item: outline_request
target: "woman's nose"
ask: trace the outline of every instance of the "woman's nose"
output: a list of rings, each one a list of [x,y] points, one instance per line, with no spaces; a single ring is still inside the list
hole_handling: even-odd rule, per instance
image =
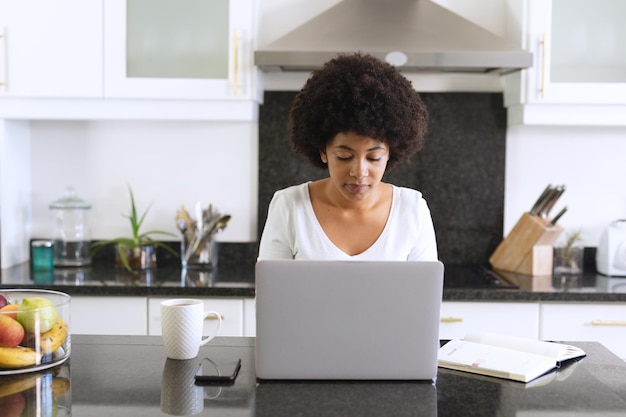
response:
[[[362,178],[367,176],[368,174],[367,164],[366,161],[356,160],[351,170],[350,175],[356,178]]]

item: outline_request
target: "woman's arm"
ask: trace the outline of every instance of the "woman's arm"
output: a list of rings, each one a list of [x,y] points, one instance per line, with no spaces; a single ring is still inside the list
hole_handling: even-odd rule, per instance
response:
[[[417,234],[415,237],[415,244],[409,255],[407,260],[416,261],[434,261],[438,260],[438,254],[435,231],[430,211],[426,202],[423,198],[420,197],[417,213],[418,217],[417,221],[418,227]]]
[[[284,197],[279,191],[274,195],[269,205],[267,218],[261,238],[260,242],[258,259],[294,259],[292,248],[293,244],[293,234],[289,230],[289,216]]]

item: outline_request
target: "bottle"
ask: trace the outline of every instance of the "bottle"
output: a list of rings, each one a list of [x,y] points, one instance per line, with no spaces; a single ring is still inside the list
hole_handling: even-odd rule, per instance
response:
[[[77,197],[73,187],[68,187],[63,197],[51,203],[49,207],[52,212],[54,233],[53,232],[54,248],[54,266],[68,267],[77,266],[83,266],[91,264],[90,245],[90,229],[88,220],[88,216],[91,205],[85,201]]]

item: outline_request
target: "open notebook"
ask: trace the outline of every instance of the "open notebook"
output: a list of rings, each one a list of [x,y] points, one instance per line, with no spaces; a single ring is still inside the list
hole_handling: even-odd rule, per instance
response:
[[[439,318],[443,285],[443,265],[439,262],[363,261],[279,261],[262,260],[256,264],[256,375],[258,379],[427,380],[436,377],[437,363]]]
[[[563,362],[584,357],[586,353],[580,348],[567,344],[543,341],[493,333],[480,334],[476,333],[468,333],[463,340],[452,340],[442,346],[439,352],[438,361],[440,367],[503,378],[523,382],[529,382],[557,368]]]

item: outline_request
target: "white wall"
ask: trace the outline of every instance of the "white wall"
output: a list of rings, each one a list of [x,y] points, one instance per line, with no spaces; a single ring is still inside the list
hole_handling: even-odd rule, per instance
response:
[[[626,127],[568,127],[516,126],[508,128],[506,154],[504,234],[508,233],[523,213],[527,212],[548,183],[566,185],[566,191],[553,209],[551,214],[556,214],[564,205],[569,209],[559,222],[565,230],[562,237],[569,231],[581,229],[585,246],[597,246],[602,232],[611,221],[626,218]]]
[[[30,220],[31,206],[31,180],[30,161],[23,156],[30,153],[30,127],[28,122],[24,121],[0,120],[0,241],[2,245],[0,252],[2,266],[20,263],[29,257],[28,246],[24,243],[29,241],[31,228]]]
[[[144,230],[159,229],[177,233],[174,220],[177,211],[183,204],[194,218],[194,204],[200,200],[205,208],[211,203],[222,212],[233,215],[231,221],[219,238],[223,241],[256,241],[257,218],[258,128],[256,123],[92,121],[32,121],[31,126],[31,142],[30,163],[32,167],[32,232],[34,236],[48,236],[51,229],[48,205],[63,195],[66,186],[75,186],[78,195],[94,204],[91,213],[92,237],[98,239],[129,235],[129,223],[121,214],[129,213],[130,202],[126,183],[130,184],[133,189],[138,210],[142,211],[152,204],[143,226]]]

